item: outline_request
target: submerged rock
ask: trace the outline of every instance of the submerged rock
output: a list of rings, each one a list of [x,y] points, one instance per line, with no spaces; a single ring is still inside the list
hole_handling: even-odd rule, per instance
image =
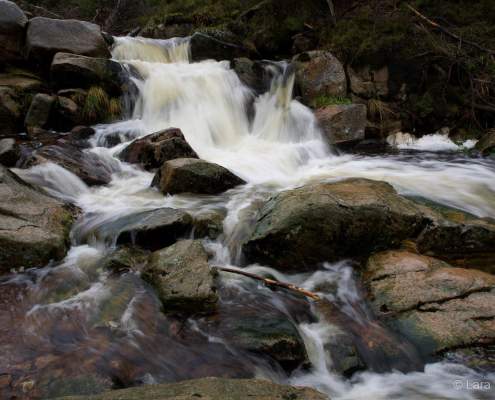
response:
[[[192,217],[188,214],[180,210],[168,208],[162,208],[154,210],[147,211],[122,217],[101,228],[101,233],[104,237],[115,236],[117,244],[134,244],[148,250],[154,251],[173,244],[176,240],[184,236],[192,230]]]
[[[159,188],[162,193],[167,194],[191,193],[204,194],[219,194],[246,182],[222,166],[202,160],[187,158],[181,158],[165,162],[155,176],[152,182],[152,186]]]
[[[24,41],[25,28],[28,20],[23,11],[13,2],[5,0],[0,0],[0,64],[7,62],[22,60],[23,56],[22,52]]]
[[[34,151],[32,154],[22,161],[22,167],[29,167],[47,162],[51,162],[59,165],[76,175],[84,182],[89,185],[104,185],[110,183],[112,171],[109,166],[105,163],[95,154],[81,149],[69,143],[61,143],[52,145],[44,146],[39,149]]]
[[[306,104],[313,105],[320,100],[333,97],[347,96],[347,83],[345,71],[340,61],[328,51],[310,51],[299,55],[294,58],[294,62],[296,67],[296,80],[301,90],[303,99]]]
[[[353,257],[365,254],[374,250],[396,247],[405,239],[416,237],[422,230],[427,222],[416,204],[398,195],[389,183],[362,179],[349,179],[337,182],[307,185],[297,189],[283,192],[270,199],[261,210],[252,235],[242,249],[250,262],[257,262],[281,269],[292,271],[306,270],[315,268],[317,263],[334,260],[344,257]]]
[[[426,356],[437,355],[451,349],[491,345],[495,344],[495,276],[477,270],[454,268],[440,260],[403,251],[388,251],[373,255],[368,261],[364,277],[369,290],[371,304],[374,311],[392,327],[411,341]]]
[[[365,139],[365,130],[367,122],[367,110],[365,105],[361,104],[350,104],[348,105],[332,105],[321,108],[316,111],[315,115],[329,143],[333,145],[344,144],[348,144]]]
[[[29,21],[26,36],[26,45],[27,57],[43,66],[48,67],[51,63],[54,55],[59,52],[71,53],[76,54],[94,57],[110,58],[110,53],[104,40],[99,26],[90,22],[74,20],[65,20],[53,19],[42,17],[35,17]]]
[[[64,257],[69,245],[69,232],[74,219],[74,211],[63,203],[47,195],[26,183],[16,175],[0,165],[0,272],[6,272],[14,268],[44,267],[50,260],[58,260]]]
[[[200,241],[182,240],[164,249],[155,252],[150,256],[150,260],[143,273],[143,278],[155,288],[162,303],[165,313],[176,312],[199,313],[213,311],[218,300],[215,283],[216,272],[208,266],[208,255]]]
[[[201,398],[216,400],[226,399],[233,400],[243,400],[248,398],[254,400],[327,400],[328,397],[313,389],[301,387],[293,387],[276,384],[265,380],[245,379],[203,378],[204,379],[193,380],[170,384],[155,385],[151,385],[135,388],[107,392],[90,398],[86,397],[68,397],[67,400],[81,400],[85,399],[98,400],[128,400],[185,399]]]
[[[149,253],[141,248],[132,246],[125,246],[117,249],[109,254],[103,259],[101,264],[103,269],[106,269],[116,273],[130,271],[139,272],[143,270],[148,261]]]
[[[147,170],[158,168],[165,162],[173,159],[182,158],[198,158],[197,154],[188,143],[180,129],[171,128],[148,135],[142,138],[137,139],[131,143],[119,153],[118,157],[123,161],[135,164],[141,164]]]

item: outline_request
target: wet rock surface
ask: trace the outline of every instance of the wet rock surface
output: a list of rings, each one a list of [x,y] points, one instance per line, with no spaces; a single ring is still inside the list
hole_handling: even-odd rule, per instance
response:
[[[327,399],[327,397],[313,389],[299,387],[299,388],[275,384],[264,380],[232,380],[220,378],[207,378],[195,381],[189,381],[167,385],[149,386],[105,393],[97,396],[85,397],[73,397],[68,399],[77,400],[129,400],[140,399],[144,400],[159,399],[192,399],[194,398],[239,400],[248,398],[255,400],[322,400]]]
[[[414,203],[398,195],[390,185],[384,182],[361,179],[348,179],[338,182],[309,185],[296,189],[280,193],[269,200],[261,209],[251,237],[244,245],[243,250],[249,261],[265,264],[288,271],[296,271],[314,268],[319,262],[335,260],[341,257],[360,255],[381,248],[397,247],[403,239],[416,237],[426,225],[427,221]]]
[[[161,208],[163,209],[152,210],[117,218],[113,221],[104,225],[98,231],[97,235],[101,237],[116,238],[117,244],[134,244],[148,250],[157,250],[172,244],[179,238],[184,236],[192,230],[192,217],[183,211],[169,208]]]
[[[0,246],[2,250],[0,254],[0,272],[4,273],[15,268],[43,267],[51,260],[58,260],[64,257],[69,245],[69,232],[74,219],[74,210],[57,200],[52,198],[24,182],[19,177],[0,165]]]
[[[437,355],[452,349],[492,345],[495,341],[495,276],[477,270],[454,268],[440,260],[403,251],[389,251],[374,255],[369,259],[364,276],[369,288],[371,304],[376,313],[392,327],[413,342],[422,353],[427,356]]]
[[[158,187],[162,193],[167,194],[189,193],[206,194],[216,194],[224,192],[246,182],[222,166],[202,160],[189,158],[182,158],[165,162],[153,179],[152,186]]]
[[[212,312],[215,308],[218,298],[216,291],[215,278],[216,274],[208,264],[208,255],[200,241],[181,240],[171,246],[153,253],[143,273],[143,278],[155,288],[163,306],[164,312],[169,313],[179,312],[194,313]]]
[[[179,158],[198,158],[196,153],[187,142],[182,132],[178,129],[166,129],[166,130],[154,133],[138,139],[132,142],[120,152],[119,157],[122,160],[134,164],[140,164],[147,170],[158,168],[165,162],[171,160]]]
[[[44,146],[36,150],[30,155],[21,161],[21,167],[29,167],[47,162],[51,162],[59,165],[71,172],[77,176],[88,185],[104,185],[110,183],[112,170],[110,166],[105,163],[97,155],[79,148],[72,143],[59,143],[56,144]]]

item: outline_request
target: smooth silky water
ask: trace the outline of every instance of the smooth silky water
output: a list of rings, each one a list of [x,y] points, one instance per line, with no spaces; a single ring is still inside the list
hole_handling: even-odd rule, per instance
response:
[[[258,96],[242,84],[227,62],[207,61],[190,64],[188,39],[162,41],[137,38],[117,38],[112,57],[127,66],[139,90],[132,112],[122,121],[113,124],[97,126],[92,149],[113,171],[112,182],[108,186],[89,188],[76,176],[56,165],[48,164],[17,172],[25,179],[42,186],[53,195],[77,204],[84,212],[72,231],[73,246],[63,262],[40,269],[16,273],[1,280],[1,291],[12,299],[9,309],[0,312],[0,365],[20,365],[27,371],[26,376],[57,394],[61,385],[70,391],[67,376],[80,376],[82,369],[93,388],[108,384],[98,376],[108,376],[113,387],[174,381],[205,376],[264,377],[282,383],[311,386],[337,399],[457,399],[490,398],[493,393],[455,390],[454,381],[479,378],[475,372],[461,365],[445,362],[423,365],[412,348],[381,326],[368,309],[354,275],[351,260],[325,266],[313,273],[286,275],[265,266],[242,266],[241,242],[248,236],[259,206],[275,192],[309,183],[359,177],[388,181],[402,194],[419,197],[461,209],[481,217],[495,217],[495,166],[493,161],[467,158],[450,143],[434,148],[451,152],[434,155],[420,152],[375,156],[337,154],[324,141],[311,110],[292,98],[294,76],[289,65],[271,65],[272,82],[268,92]],[[328,337],[328,326],[320,312],[289,293],[274,292],[250,280],[226,274],[221,279],[219,314],[224,316],[253,307],[264,317],[281,316],[297,324],[311,362],[310,369],[295,371],[289,376],[268,359],[243,352],[231,345],[223,330],[202,317],[183,321],[163,315],[154,292],[134,274],[115,275],[101,269],[99,262],[110,250],[112,242],[91,234],[99,227],[129,214],[162,207],[183,208],[194,214],[213,209],[225,211],[224,234],[216,241],[204,240],[212,255],[211,265],[224,265],[278,278],[318,292],[335,307],[359,346],[359,331],[384,337],[398,348],[402,365],[395,365],[375,352],[366,353],[365,358],[374,371],[356,373],[349,380],[332,372],[332,360],[325,355],[324,347]],[[153,175],[118,160],[115,156],[130,140],[169,127],[180,128],[190,144],[202,159],[221,164],[249,183],[218,196],[164,196],[150,186]],[[105,146],[109,136],[118,136],[125,142],[111,148]]]

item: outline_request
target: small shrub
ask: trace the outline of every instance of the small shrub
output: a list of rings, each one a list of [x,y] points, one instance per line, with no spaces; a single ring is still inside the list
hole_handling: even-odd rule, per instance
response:
[[[83,116],[86,121],[91,124],[107,121],[111,115],[110,112],[110,100],[105,90],[98,86],[92,86],[88,91],[83,109]]]

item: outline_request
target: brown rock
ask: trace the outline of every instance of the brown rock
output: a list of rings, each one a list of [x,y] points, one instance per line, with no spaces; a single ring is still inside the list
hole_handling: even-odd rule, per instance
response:
[[[365,105],[361,104],[352,104],[348,105],[332,105],[318,109],[315,114],[318,121],[329,143],[333,145],[340,144],[346,144],[355,142],[360,140],[364,140],[365,136],[365,130],[367,122],[367,110]]]
[[[118,155],[121,160],[134,164],[141,164],[147,170],[158,168],[165,162],[171,160],[179,158],[198,158],[196,152],[190,147],[180,129],[171,128],[145,136],[136,140],[131,143]]]
[[[164,194],[192,193],[205,194],[216,194],[224,192],[237,186],[245,183],[244,181],[225,168],[219,165],[201,160],[189,158],[181,158],[165,162],[153,179],[152,186],[158,187]]]
[[[426,355],[434,355],[450,349],[462,347],[481,346],[495,343],[495,276],[477,270],[454,268],[440,260],[403,251],[387,251],[373,256],[369,259],[364,276],[370,293],[371,304],[375,312],[392,326],[416,345],[418,349]]]

